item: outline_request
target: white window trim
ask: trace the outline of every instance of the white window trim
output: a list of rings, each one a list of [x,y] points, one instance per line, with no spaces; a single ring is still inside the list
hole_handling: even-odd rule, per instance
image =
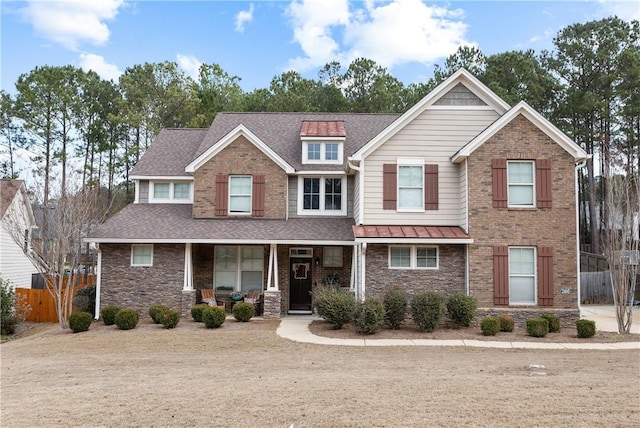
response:
[[[149,198],[148,196],[149,203],[161,203],[184,204],[193,204],[193,189],[194,187],[192,181],[177,181],[159,180],[154,181],[149,181]],[[184,199],[180,198],[178,199],[174,197],[174,188],[175,184],[189,184],[189,197]],[[169,184],[169,198],[154,198],[156,184]]]
[[[507,161],[507,190],[508,208],[536,208],[536,172],[536,166],[535,161],[531,160],[525,160],[511,159]],[[522,204],[512,204],[509,197],[510,193],[509,189],[510,189],[511,184],[509,181],[509,165],[512,163],[532,163],[532,182],[530,185],[532,189],[532,203],[524,205]],[[517,183],[522,186],[530,184]],[[516,183],[513,184],[516,185]]]
[[[439,247],[434,245],[389,245],[388,250],[388,265],[389,269],[398,270],[439,270]],[[410,266],[406,267],[395,267],[391,265],[391,248],[407,248],[408,246],[410,249]],[[435,249],[436,253],[436,267],[417,267],[417,248],[431,248]]]
[[[398,158],[396,168],[396,211],[398,212],[425,213],[424,204],[424,190],[425,186],[424,177],[424,172],[425,158]],[[400,166],[420,166],[422,169],[421,179],[423,184],[421,185],[423,202],[421,207],[419,208],[400,207]]]
[[[251,216],[253,212],[253,176],[249,175],[229,175],[228,184],[228,202],[227,200],[228,214],[230,216]],[[248,196],[250,200],[249,207],[249,212],[231,212],[231,201],[232,197],[231,188],[231,182],[233,178],[250,178],[250,184],[251,188]],[[247,196],[245,195],[238,195],[236,196]]]
[[[131,247],[130,261],[130,265],[133,267],[149,267],[153,266],[154,250],[154,245],[152,244],[132,244]],[[151,249],[151,256],[150,263],[148,264],[135,264],[134,261],[134,248],[138,248],[140,247],[150,247]]]
[[[303,216],[307,215],[314,216],[312,215],[333,216],[345,216],[347,213],[347,176],[343,175],[339,176],[330,175],[326,176],[323,175],[313,176],[306,175],[298,177],[298,201],[297,214]],[[336,179],[338,178],[342,180],[341,191],[341,199],[342,203],[341,210],[325,210],[324,205],[324,198],[325,194],[324,187],[324,179]],[[318,178],[320,181],[320,208],[316,210],[310,209],[304,210],[304,179],[308,179],[310,178]]]
[[[528,246],[509,246],[508,249],[508,264],[507,264],[509,283],[509,305],[516,306],[528,306],[537,305],[538,299],[537,293],[538,289],[537,264],[537,248]],[[511,251],[513,249],[533,249],[533,275],[516,275],[519,277],[533,277],[534,299],[530,302],[516,302],[511,300],[512,295],[511,290],[511,281],[512,275],[510,271]]]
[[[264,247],[252,245],[244,246],[223,245],[218,247],[232,248],[236,248],[236,278],[233,291],[241,291],[242,283],[242,272],[258,272],[254,270],[249,270],[243,271],[242,266],[242,253],[244,248],[261,248],[263,251],[263,261],[261,273],[262,273],[261,280],[261,287],[264,287],[264,277],[265,273],[264,264],[265,255],[264,251]],[[214,252],[214,270],[213,274],[214,288],[215,286],[215,276],[216,274],[215,269],[216,257]]]
[[[333,140],[327,138],[320,140],[312,140],[303,142],[303,147],[302,164],[325,164],[342,165],[344,157],[343,155],[344,149],[344,144],[342,140]],[[325,159],[326,155],[326,144],[338,144],[338,159],[334,160],[329,160]],[[308,159],[308,148],[309,144],[320,144],[320,159]]]

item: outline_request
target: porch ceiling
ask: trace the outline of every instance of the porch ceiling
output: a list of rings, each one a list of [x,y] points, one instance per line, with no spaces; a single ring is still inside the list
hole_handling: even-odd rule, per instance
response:
[[[356,241],[360,242],[383,243],[404,243],[419,242],[442,243],[473,243],[472,238],[461,228],[457,226],[427,226],[405,225],[372,225],[370,226],[353,226],[353,233]]]
[[[192,205],[152,204],[130,204],[91,234],[86,240],[92,242],[118,242],[122,243],[139,242],[206,242],[219,243],[223,242],[236,243],[295,243],[323,242],[337,244],[353,243],[354,238],[352,228],[354,221],[348,218],[323,218],[261,219],[252,218],[196,219],[192,218]]]

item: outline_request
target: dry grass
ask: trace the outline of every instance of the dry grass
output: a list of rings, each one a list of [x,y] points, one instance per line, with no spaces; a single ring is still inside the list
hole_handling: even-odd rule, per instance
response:
[[[286,341],[275,334],[278,321],[226,322],[221,329],[209,330],[189,320],[182,320],[176,329],[169,331],[144,320],[135,330],[122,331],[95,323],[87,333],[72,334],[54,329],[0,345],[1,357],[1,425],[6,427],[61,426],[157,426],[290,427],[368,427],[372,426],[505,427],[562,426],[577,427],[624,427],[640,425],[640,384],[636,381],[640,368],[639,351],[504,350],[477,348],[389,347],[354,347],[322,346]],[[543,365],[545,369],[530,369],[530,364]]]

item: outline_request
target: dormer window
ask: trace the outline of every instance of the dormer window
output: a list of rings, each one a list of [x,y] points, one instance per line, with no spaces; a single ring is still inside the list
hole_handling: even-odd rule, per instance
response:
[[[149,203],[192,203],[192,187],[190,182],[184,181],[151,181],[150,184]]]
[[[343,121],[303,121],[300,135],[303,146],[302,155],[302,164],[343,164],[343,150],[346,134]]]

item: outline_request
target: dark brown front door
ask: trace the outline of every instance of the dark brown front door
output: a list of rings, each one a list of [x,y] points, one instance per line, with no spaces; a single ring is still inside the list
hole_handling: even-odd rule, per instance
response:
[[[289,310],[296,311],[311,311],[312,307],[311,293],[312,287],[312,258],[290,258],[290,276],[289,287],[290,303]]]

